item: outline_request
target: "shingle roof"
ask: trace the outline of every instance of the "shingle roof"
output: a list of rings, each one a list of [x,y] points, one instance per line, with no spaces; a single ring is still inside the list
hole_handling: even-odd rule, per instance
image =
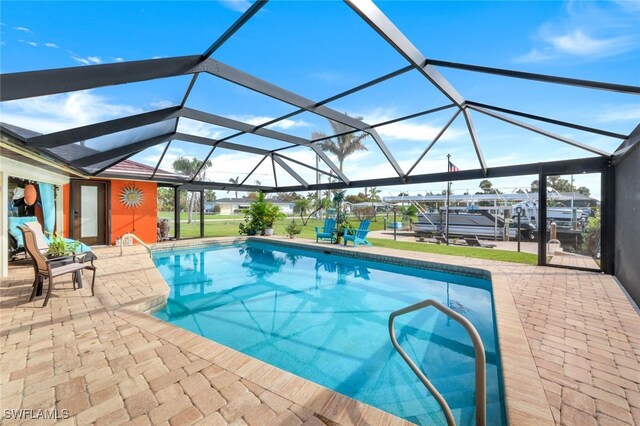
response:
[[[155,168],[138,162],[127,159],[120,162],[111,167],[105,171],[105,173],[112,174],[123,173],[137,175],[135,174],[139,174],[147,176],[153,173]],[[174,173],[159,168],[156,172],[156,177],[177,177],[178,175]]]
[[[0,122],[0,127],[3,131],[7,131],[13,134],[23,140],[23,141],[29,138],[41,135],[41,134],[24,128],[13,125],[8,123]]]

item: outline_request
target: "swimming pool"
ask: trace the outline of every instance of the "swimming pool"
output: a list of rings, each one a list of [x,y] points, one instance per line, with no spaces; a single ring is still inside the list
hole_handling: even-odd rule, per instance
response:
[[[490,281],[486,279],[358,259],[272,244],[250,241],[246,243],[154,253],[154,262],[169,285],[171,292],[166,307],[154,314],[159,318],[351,397],[411,421],[424,424],[446,424],[440,407],[393,348],[388,335],[387,323],[390,312],[428,298],[433,298],[465,316],[475,325],[484,343],[487,361],[487,424],[497,425],[506,424],[503,400],[500,362]],[[474,351],[469,337],[461,326],[432,308],[400,317],[395,321],[398,340],[447,400],[459,424],[474,424]]]

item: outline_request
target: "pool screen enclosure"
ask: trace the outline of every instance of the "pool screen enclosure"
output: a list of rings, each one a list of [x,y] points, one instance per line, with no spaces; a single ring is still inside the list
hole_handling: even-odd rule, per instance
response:
[[[216,59],[216,53],[263,10],[268,1],[254,2],[204,53],[194,55],[76,67],[1,74],[0,99],[3,103],[104,87],[153,81],[184,81],[186,88],[176,105],[46,134],[26,135],[4,126],[2,131],[26,149],[62,163],[82,176],[109,177],[109,168],[150,148],[160,146],[163,152],[148,179],[186,191],[219,190],[280,192],[307,191],[492,178],[536,174],[543,187],[547,175],[597,172],[602,174],[603,271],[612,272],[613,232],[605,232],[613,226],[614,168],[640,141],[640,126],[627,133],[610,131],[499,105],[466,98],[441,71],[461,72],[507,80],[568,87],[577,90],[599,91],[634,97],[640,94],[640,87],[465,64],[434,59],[423,54],[375,4],[368,0],[347,0],[340,6],[366,26],[372,37],[396,53],[398,67],[336,94],[319,99],[310,99]],[[486,155],[478,125],[484,120],[493,120],[571,148],[575,154],[570,158],[506,165],[494,164]],[[367,95],[378,86],[402,81],[429,86],[443,100],[439,105],[424,102],[425,108],[374,122],[342,112],[344,103],[356,96]],[[214,93],[223,84],[259,94],[270,102],[272,117],[262,123],[191,107],[190,98]],[[445,123],[408,167],[398,160],[383,138],[385,127],[436,115],[445,117]],[[320,148],[320,143],[333,137],[354,133],[367,134],[369,150],[385,163],[385,172],[351,178],[352,170],[342,168],[335,158]],[[460,123],[470,142],[467,150],[478,165],[452,173],[418,166],[454,122]],[[191,174],[160,175],[171,149],[186,146],[203,165]],[[216,174],[215,165],[209,174],[201,173],[204,164],[223,152],[246,154],[246,170],[238,171],[236,180],[231,183],[229,175]],[[334,123],[339,132],[321,135],[290,131],[282,124],[296,117],[303,117],[307,122],[321,121]],[[188,123],[220,129],[218,139],[191,132]],[[563,132],[569,128],[585,136],[585,142],[567,137]],[[609,141],[607,149],[593,143],[593,136]],[[514,143],[513,150],[523,159],[527,158],[523,148]],[[539,204],[546,205],[546,193],[541,187]]]

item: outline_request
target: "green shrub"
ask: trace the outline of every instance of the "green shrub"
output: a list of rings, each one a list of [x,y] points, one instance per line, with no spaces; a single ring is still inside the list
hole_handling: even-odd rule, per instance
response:
[[[272,228],[275,221],[286,217],[281,211],[279,207],[272,204],[266,201],[264,193],[259,192],[256,201],[251,204],[245,215],[245,223],[241,223],[239,226],[239,234],[249,234],[251,230],[262,234],[266,228]]]
[[[301,227],[295,223],[290,223],[285,229],[286,234],[290,237],[292,237],[301,233],[302,231]]]

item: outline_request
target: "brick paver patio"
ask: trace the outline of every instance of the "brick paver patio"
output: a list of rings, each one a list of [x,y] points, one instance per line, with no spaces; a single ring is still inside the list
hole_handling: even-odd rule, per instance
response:
[[[73,292],[70,280],[59,279],[48,306],[42,309],[42,298],[27,303],[33,271],[29,265],[11,265],[10,276],[0,285],[0,393],[3,416],[6,409],[63,409],[71,416],[60,424],[251,424],[404,424],[401,420],[144,314],[145,310],[162,303],[169,290],[143,248],[129,248],[124,258],[115,247],[98,249],[96,298],[86,289]],[[491,271],[503,362],[508,417],[511,424],[624,424],[640,424],[640,319],[613,278],[599,274],[511,264],[456,257],[403,252],[372,247],[356,249],[371,256],[386,255],[484,268]],[[16,423],[5,415],[2,424]]]

